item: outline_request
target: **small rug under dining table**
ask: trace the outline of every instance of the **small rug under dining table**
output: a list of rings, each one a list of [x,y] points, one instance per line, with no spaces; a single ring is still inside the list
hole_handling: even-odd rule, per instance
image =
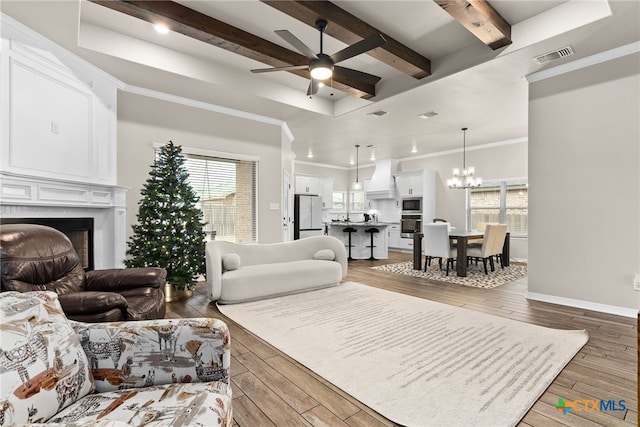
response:
[[[404,426],[513,426],[521,419],[556,377],[589,339],[585,330],[557,330],[525,323],[352,282],[347,282],[334,287],[258,301],[217,306],[223,314],[392,421]]]
[[[473,287],[491,289],[522,278],[527,277],[527,264],[511,262],[508,267],[501,268],[499,264],[495,266],[495,271],[489,271],[486,275],[481,261],[477,265],[474,263],[467,267],[467,277],[461,277],[457,276],[455,269],[450,270],[447,276],[444,262],[441,270],[439,267],[439,262],[435,258],[431,263],[426,272],[422,270],[417,270],[413,268],[413,262],[408,261],[371,267],[376,270],[422,278],[449,283],[453,283]]]

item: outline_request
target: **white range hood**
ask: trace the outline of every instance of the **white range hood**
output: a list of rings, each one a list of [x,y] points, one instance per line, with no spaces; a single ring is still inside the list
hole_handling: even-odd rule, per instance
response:
[[[396,197],[396,185],[395,178],[398,173],[397,168],[398,160],[389,159],[391,160],[381,160],[375,162],[375,169],[372,177],[367,189],[366,196],[370,199],[391,199]]]

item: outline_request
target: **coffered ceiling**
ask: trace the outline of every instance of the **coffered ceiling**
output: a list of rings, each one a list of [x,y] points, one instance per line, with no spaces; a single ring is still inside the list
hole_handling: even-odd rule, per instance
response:
[[[353,144],[376,146],[361,153],[361,158],[405,158],[461,148],[461,127],[468,127],[467,146],[521,140],[527,137],[527,83],[524,77],[530,73],[640,40],[640,10],[638,1],[575,0],[565,1],[525,0],[412,0],[356,0],[299,2],[253,0],[152,2],[134,1],[2,1],[1,9],[128,84],[286,121],[294,137],[294,150],[298,160],[347,167],[354,154]],[[320,51],[318,30],[313,26],[318,17],[329,21],[323,40],[323,52],[332,54],[376,32],[387,39],[386,45],[349,59],[338,65],[381,77],[377,85],[363,84],[338,76],[310,98],[306,93],[309,82],[308,70],[252,74],[251,69],[307,64],[308,58],[274,32],[285,29],[316,53]],[[570,45],[576,54],[546,65],[536,64],[533,57]],[[159,35],[151,25],[160,20],[174,31]],[[437,112],[435,117],[421,120],[420,113]]]

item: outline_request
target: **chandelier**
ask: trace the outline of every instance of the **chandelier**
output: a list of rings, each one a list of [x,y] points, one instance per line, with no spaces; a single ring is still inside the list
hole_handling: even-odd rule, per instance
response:
[[[459,168],[453,168],[453,177],[447,180],[447,184],[450,189],[463,189],[482,186],[482,178],[478,177],[474,177],[475,171],[474,167],[466,167],[466,132],[468,128],[465,127],[461,129],[463,132],[463,168],[461,173]]]
[[[356,177],[355,181],[351,183],[351,189],[354,190],[361,190],[363,187],[361,182],[359,182],[358,171],[359,162],[358,161],[358,153],[360,145],[356,143],[355,148],[356,146]]]

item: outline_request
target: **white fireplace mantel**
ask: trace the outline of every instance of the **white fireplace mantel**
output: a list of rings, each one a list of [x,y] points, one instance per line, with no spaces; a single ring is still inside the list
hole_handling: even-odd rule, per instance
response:
[[[0,176],[0,218],[60,218],[85,217],[94,219],[94,260],[96,269],[123,267],[126,251],[126,187],[96,184],[86,184],[68,181],[19,175],[2,172]]]

